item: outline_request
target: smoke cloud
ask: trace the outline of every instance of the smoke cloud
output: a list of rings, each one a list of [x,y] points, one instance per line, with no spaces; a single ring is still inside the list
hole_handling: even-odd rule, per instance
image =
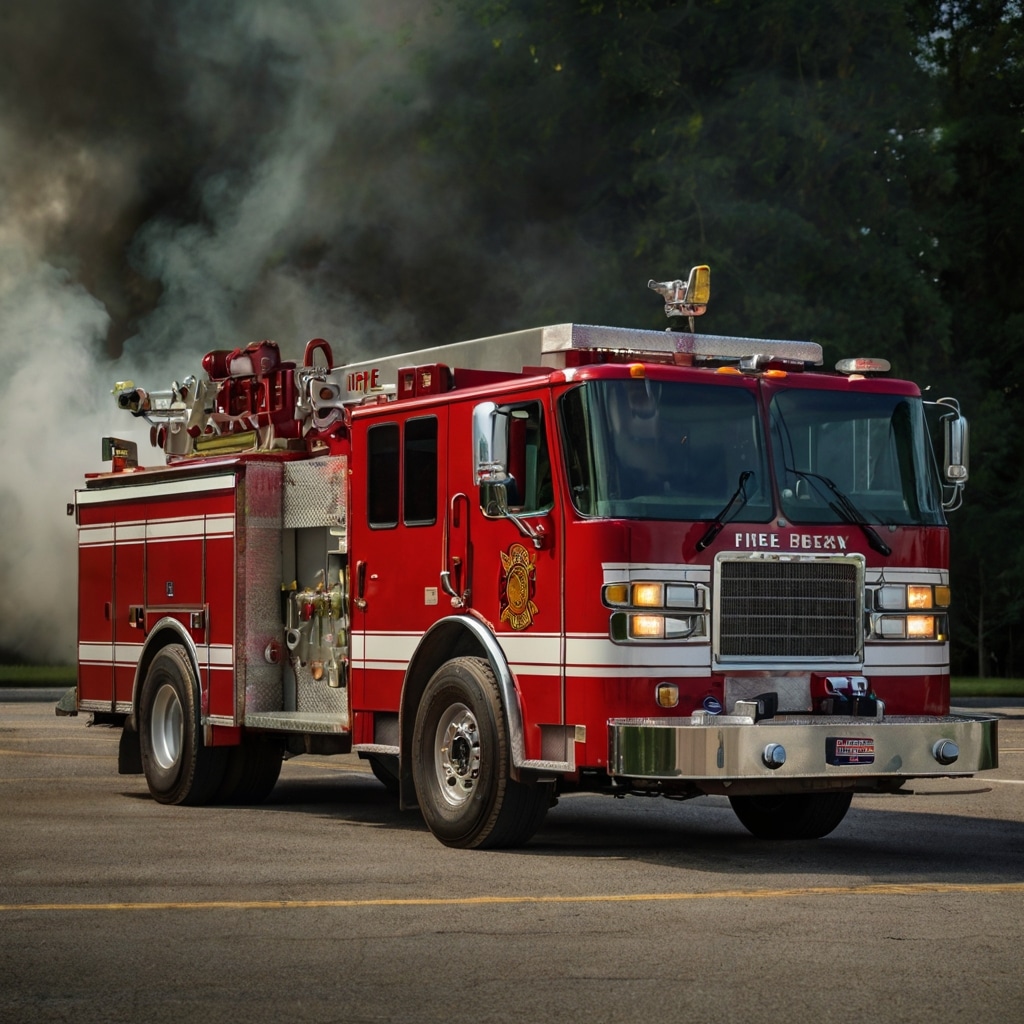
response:
[[[100,438],[106,434],[138,439],[143,463],[160,461],[145,432],[113,406],[112,382],[127,378],[157,389],[198,370],[202,353],[271,336],[292,356],[313,336],[329,337],[338,359],[456,339],[425,335],[416,314],[416,269],[459,212],[460,198],[442,158],[416,149],[416,129],[433,115],[433,100],[417,69],[421,54],[440,51],[455,31],[441,8],[415,0],[370,4],[355,0],[201,2],[8,0],[0,14],[0,429],[4,450],[0,489],[0,654],[46,663],[74,661],[76,626],[75,535],[65,510],[85,472],[100,470]]]

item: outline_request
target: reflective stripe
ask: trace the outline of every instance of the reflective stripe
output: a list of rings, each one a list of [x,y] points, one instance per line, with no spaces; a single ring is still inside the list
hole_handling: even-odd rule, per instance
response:
[[[78,660],[81,665],[98,666],[137,667],[144,644],[80,642],[78,646]],[[228,644],[208,645],[200,644],[195,647],[198,664],[201,669],[233,669],[235,665],[233,646]]]

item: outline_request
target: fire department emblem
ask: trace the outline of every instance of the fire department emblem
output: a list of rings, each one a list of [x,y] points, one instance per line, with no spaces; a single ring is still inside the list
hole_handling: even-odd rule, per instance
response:
[[[535,557],[522,544],[516,543],[511,545],[507,552],[501,552],[502,572],[500,586],[501,621],[506,622],[515,630],[523,630],[530,626],[538,610],[532,599],[535,592]]]

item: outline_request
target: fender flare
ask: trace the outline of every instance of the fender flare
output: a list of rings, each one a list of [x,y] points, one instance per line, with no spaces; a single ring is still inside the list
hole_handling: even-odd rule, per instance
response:
[[[185,627],[177,620],[167,615],[155,623],[144,640],[141,653],[137,662],[133,684],[129,722],[133,731],[137,731],[139,693],[149,667],[156,655],[162,649],[172,643],[179,643],[184,647],[188,656],[198,688],[199,708],[203,707],[204,690],[196,645]]]
[[[493,632],[485,623],[471,615],[452,615],[436,621],[422,637],[406,669],[401,692],[399,717],[400,783],[401,804],[403,808],[416,806],[411,770],[411,748],[413,727],[420,699],[430,678],[439,666],[454,657],[470,654],[484,655],[495,674],[505,712],[511,758],[510,770],[512,777],[518,780],[525,757],[525,742],[521,704],[513,676],[504,653]]]

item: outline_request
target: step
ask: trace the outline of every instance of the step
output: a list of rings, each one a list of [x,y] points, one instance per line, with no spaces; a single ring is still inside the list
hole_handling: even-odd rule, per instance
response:
[[[328,713],[275,711],[269,712],[248,713],[245,717],[244,725],[248,728],[272,730],[282,732],[321,734],[348,734],[350,729],[347,715]]]

